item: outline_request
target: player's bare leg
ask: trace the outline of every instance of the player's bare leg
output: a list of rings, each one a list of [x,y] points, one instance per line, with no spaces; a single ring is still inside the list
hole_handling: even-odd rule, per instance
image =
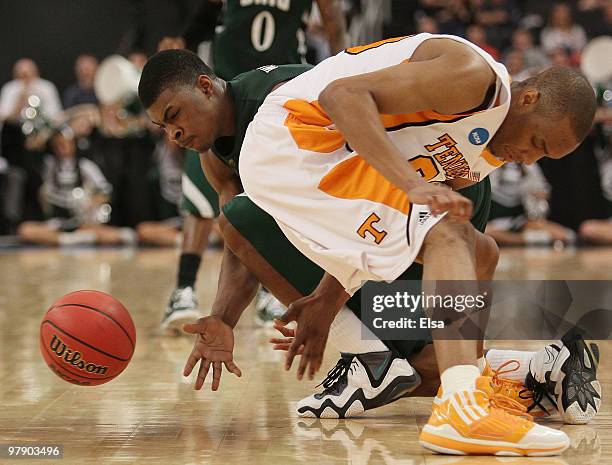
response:
[[[421,432],[420,442],[424,447],[438,452],[452,454],[529,455],[555,455],[568,448],[569,440],[563,432],[537,425],[521,416],[525,409],[522,405],[498,394],[493,390],[491,378],[482,376],[478,367],[479,345],[477,338],[470,340],[458,337],[453,340],[443,339],[450,336],[446,329],[436,329],[432,332],[441,381],[441,390],[435,399],[431,417]],[[452,285],[443,283],[454,295],[475,296],[479,291],[478,278],[492,276],[497,258],[487,239],[470,225],[463,223],[455,223],[444,217],[426,236],[421,255],[424,266],[424,294],[434,294],[435,281],[458,281]],[[427,309],[432,317],[444,317],[438,309]],[[491,251],[491,256],[485,257],[483,251]],[[483,253],[478,261],[479,252]]]

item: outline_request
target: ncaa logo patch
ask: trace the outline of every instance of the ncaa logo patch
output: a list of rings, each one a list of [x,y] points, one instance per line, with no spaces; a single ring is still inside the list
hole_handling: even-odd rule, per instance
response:
[[[487,129],[483,128],[476,128],[471,130],[468,137],[469,142],[474,145],[483,145],[488,141],[489,137],[489,133]]]

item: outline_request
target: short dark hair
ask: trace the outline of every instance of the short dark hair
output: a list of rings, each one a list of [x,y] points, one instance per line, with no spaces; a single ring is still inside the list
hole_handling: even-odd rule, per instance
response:
[[[171,87],[183,85],[191,85],[195,86],[198,76],[205,75],[216,78],[212,70],[194,53],[188,50],[182,49],[171,49],[158,52],[149,59],[145,65],[142,72],[138,88],[139,97],[144,108],[149,108],[157,99],[162,92]]]
[[[558,121],[569,115],[572,131],[578,142],[582,141],[589,132],[592,126],[597,104],[595,93],[587,79],[579,72],[571,68],[556,66],[548,69],[525,81],[524,85],[534,85],[541,93],[536,110],[553,121]]]

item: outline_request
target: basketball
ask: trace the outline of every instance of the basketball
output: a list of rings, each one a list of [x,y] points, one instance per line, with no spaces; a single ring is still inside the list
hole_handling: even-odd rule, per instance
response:
[[[41,323],[39,343],[42,355],[49,368],[59,377],[71,383],[84,386],[90,386],[104,384],[118,376],[128,365],[134,352],[136,336],[133,321],[127,309],[115,298],[105,293],[91,290],[82,290],[65,295],[55,302],[46,312]]]

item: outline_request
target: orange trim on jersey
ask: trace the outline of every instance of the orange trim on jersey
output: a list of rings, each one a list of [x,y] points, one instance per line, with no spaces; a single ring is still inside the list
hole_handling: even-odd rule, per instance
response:
[[[500,160],[494,156],[491,152],[485,149],[481,154],[481,155],[485,160],[488,163],[492,166],[497,167],[498,167],[502,166],[505,162],[502,160]]]
[[[318,186],[320,190],[332,196],[345,199],[362,199],[386,205],[405,214],[408,214],[410,203],[406,194],[383,176],[359,156],[354,156],[338,164],[327,174],[321,180]]]
[[[284,122],[299,148],[319,153],[331,153],[340,148],[345,144],[345,140],[342,134],[336,129],[327,128],[333,124],[331,120],[325,113],[320,106],[317,101],[309,102],[303,100],[293,99],[286,102],[283,107],[290,111]]]
[[[411,36],[404,36],[400,37],[387,39],[364,45],[352,47],[345,49],[345,52],[351,54],[355,55],[371,49],[376,48],[388,43],[393,43],[398,42]]]

